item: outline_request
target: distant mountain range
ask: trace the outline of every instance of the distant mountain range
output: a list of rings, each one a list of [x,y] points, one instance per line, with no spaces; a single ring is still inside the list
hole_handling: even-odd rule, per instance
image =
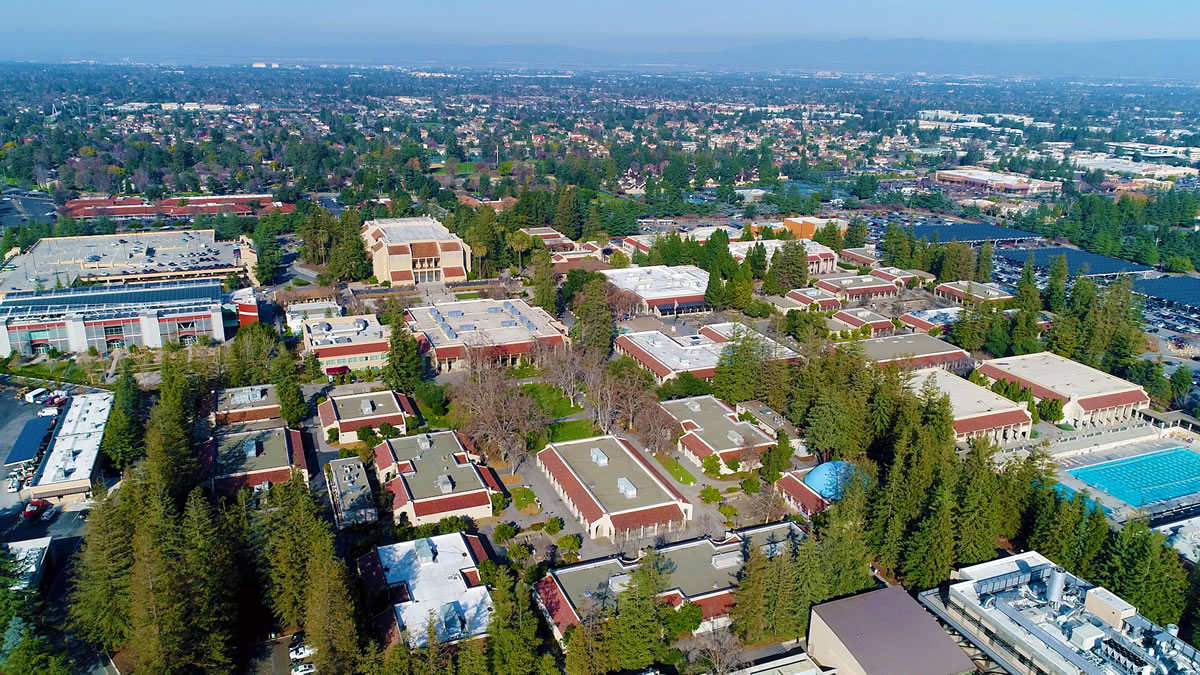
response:
[[[54,40],[16,33],[0,45],[0,59],[56,62],[83,59],[190,64],[234,64],[265,60],[283,63],[375,64],[454,67],[772,71],[810,71],[1053,76],[1140,77],[1200,80],[1200,40],[1140,40],[1068,43],[985,43],[915,39],[802,39],[774,42],[744,38],[705,38],[686,49],[662,47],[649,40],[627,49],[602,49],[544,44],[491,45],[408,42],[400,36],[366,36],[314,35],[310,37],[261,34],[249,40],[237,35],[175,34],[104,35],[102,39],[57,36]]]

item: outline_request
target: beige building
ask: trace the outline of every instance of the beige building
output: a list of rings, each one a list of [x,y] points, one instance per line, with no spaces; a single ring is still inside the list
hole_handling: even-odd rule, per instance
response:
[[[375,278],[381,283],[403,286],[410,286],[421,283],[466,282],[471,262],[471,248],[438,221],[430,217],[373,219],[365,223],[361,231],[371,258]]]

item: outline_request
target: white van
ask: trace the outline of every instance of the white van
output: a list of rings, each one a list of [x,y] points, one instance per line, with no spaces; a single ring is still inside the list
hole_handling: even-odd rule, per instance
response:
[[[38,417],[53,417],[59,414],[59,407],[45,407],[38,411]]]

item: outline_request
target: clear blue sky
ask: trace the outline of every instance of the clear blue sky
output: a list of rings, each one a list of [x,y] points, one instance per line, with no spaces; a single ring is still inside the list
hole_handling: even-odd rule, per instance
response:
[[[655,41],[678,48],[694,37],[831,38],[926,38],[992,42],[1059,41],[1160,38],[1177,39],[1200,38],[1200,3],[1195,0],[1004,0],[988,2],[965,0],[740,0],[453,0],[446,2],[399,0],[202,0],[193,3],[176,0],[57,0],[53,3],[5,2],[6,40],[44,40],[50,33],[81,47],[111,31],[127,34],[142,31],[215,35],[281,31],[297,38],[312,36],[384,34],[415,42],[498,44],[530,43],[565,44],[583,47],[617,47],[635,41],[643,47]]]

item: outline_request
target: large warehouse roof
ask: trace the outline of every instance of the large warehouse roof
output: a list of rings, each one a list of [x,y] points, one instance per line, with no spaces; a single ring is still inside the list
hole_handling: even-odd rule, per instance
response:
[[[631,291],[652,304],[657,300],[694,296],[704,297],[708,282],[708,272],[692,265],[672,266],[659,265],[606,270],[600,271],[618,288]]]
[[[997,249],[995,254],[1017,265],[1022,265],[1032,253],[1034,265],[1039,268],[1048,268],[1054,259],[1061,255],[1066,257],[1069,274],[1074,276],[1080,273],[1081,268],[1087,267],[1088,276],[1104,276],[1116,274],[1151,272],[1152,268],[1135,263],[1066,247],[1051,247],[1053,248],[1023,249]]]
[[[1026,239],[1041,239],[1042,235],[1036,233],[983,223],[955,223],[946,225],[915,225],[911,227],[913,235],[916,239],[926,239],[932,242],[935,238],[940,242],[948,242],[952,240],[971,243],[987,241],[1010,241]]]
[[[1032,386],[1034,396],[1040,399],[1049,396],[1084,399],[1140,389],[1139,386],[1115,376],[1050,352],[1035,353],[990,360],[980,364],[980,371],[991,378],[1012,380]]]

